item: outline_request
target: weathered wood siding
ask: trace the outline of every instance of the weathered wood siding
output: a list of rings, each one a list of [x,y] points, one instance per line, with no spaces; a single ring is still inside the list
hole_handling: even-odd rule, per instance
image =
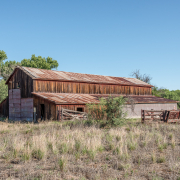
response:
[[[36,118],[37,120],[41,118],[41,104],[44,104],[45,108],[44,114],[45,116],[45,120],[47,119],[51,119],[56,120],[56,106],[55,104],[48,101],[44,99],[40,98],[36,96],[34,96],[34,106],[36,109],[36,115],[37,113]]]
[[[151,88],[149,87],[128,86],[117,85],[99,84],[80,83],[72,82],[64,82],[52,81],[48,81],[34,80],[33,84],[33,88],[34,92],[44,92],[63,93],[74,93],[93,94],[122,94],[141,95],[151,95]]]
[[[32,93],[33,91],[33,82],[32,78],[25,73],[20,69],[17,69],[13,76],[11,78],[8,84],[8,88],[9,90],[12,89],[19,89],[17,88],[21,89],[21,98],[27,98],[32,97],[31,91]]]
[[[6,117],[8,117],[9,113],[9,98],[6,98],[2,103],[1,101],[0,108],[0,115]]]

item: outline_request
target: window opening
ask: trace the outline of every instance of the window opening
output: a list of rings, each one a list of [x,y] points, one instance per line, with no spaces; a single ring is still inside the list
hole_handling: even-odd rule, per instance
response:
[[[78,106],[77,111],[84,112],[84,108],[80,107],[79,108]]]

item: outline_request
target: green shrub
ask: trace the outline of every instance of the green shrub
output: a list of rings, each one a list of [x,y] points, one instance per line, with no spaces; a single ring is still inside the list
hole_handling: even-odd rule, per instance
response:
[[[126,118],[126,114],[123,109],[124,105],[126,101],[126,99],[122,96],[117,97],[113,98],[114,97],[110,96],[106,99],[105,103],[107,118],[108,121],[107,122],[112,125],[115,125],[116,126],[121,124],[121,120]]]
[[[128,100],[126,99],[122,96],[117,97],[109,96],[109,97],[105,99],[106,98],[101,98],[99,104],[88,104],[86,105],[88,110],[88,118],[91,119],[95,120],[99,122],[101,120],[105,120],[107,125],[116,126],[120,125],[124,123],[124,120],[127,114],[123,110],[125,102]]]

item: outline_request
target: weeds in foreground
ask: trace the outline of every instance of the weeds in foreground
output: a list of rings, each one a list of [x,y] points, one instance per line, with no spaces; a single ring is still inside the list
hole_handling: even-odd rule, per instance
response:
[[[54,122],[45,122],[37,125],[29,124],[18,124],[0,123],[0,127],[2,131],[7,132],[1,134],[0,141],[0,160],[4,162],[0,164],[0,167],[5,166],[9,167],[11,164],[11,169],[15,168],[18,163],[28,167],[26,171],[34,166],[30,164],[38,164],[35,166],[40,166],[44,168],[37,169],[46,173],[45,169],[49,166],[51,170],[47,170],[50,175],[51,176],[55,177],[54,172],[61,172],[55,176],[68,179],[69,175],[72,177],[95,179],[98,177],[102,177],[102,179],[125,179],[140,179],[146,175],[145,172],[149,172],[147,168],[152,169],[157,166],[159,170],[165,172],[161,178],[167,179],[173,176],[175,180],[179,176],[178,172],[180,172],[180,150],[179,140],[180,132],[180,125],[149,125],[149,126],[140,124],[138,125],[129,124],[126,126],[107,129],[100,129],[95,122],[95,126],[86,126],[86,123],[79,123],[79,128],[75,122],[72,126],[69,122],[67,126]],[[149,179],[159,178],[156,173],[148,174]],[[20,173],[24,171],[22,170],[17,172]],[[170,175],[166,174],[166,170]]]
[[[61,171],[64,171],[66,166],[66,161],[64,157],[61,157],[58,162],[59,167]]]

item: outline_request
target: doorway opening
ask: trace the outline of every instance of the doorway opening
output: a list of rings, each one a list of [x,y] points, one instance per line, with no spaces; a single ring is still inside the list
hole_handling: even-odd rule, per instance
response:
[[[82,112],[84,112],[84,108],[80,107],[79,108],[78,106],[77,111]]]
[[[44,104],[41,104],[41,120],[45,120],[45,115],[44,117],[45,113],[45,108]]]

